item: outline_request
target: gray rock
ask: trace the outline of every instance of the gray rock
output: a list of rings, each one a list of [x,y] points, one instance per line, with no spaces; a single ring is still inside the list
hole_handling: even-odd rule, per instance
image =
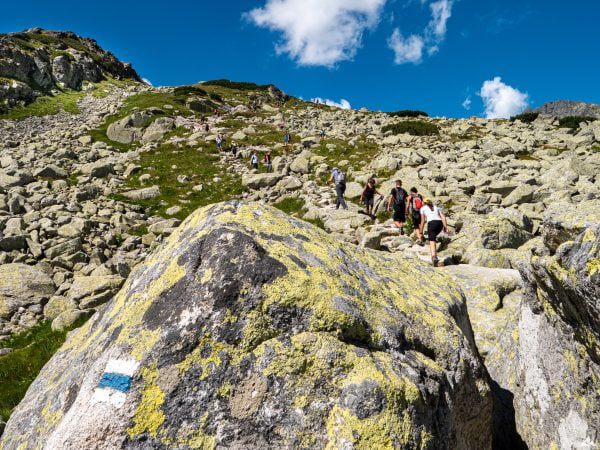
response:
[[[156,198],[160,196],[161,192],[159,186],[153,186],[151,187],[128,191],[123,193],[122,195],[127,198],[133,200],[147,200]]]
[[[53,280],[47,272],[35,266],[31,266],[23,264],[5,264],[0,266],[0,319],[8,320],[17,312],[19,308],[26,307],[30,305],[40,304],[51,297],[56,290]]]
[[[63,179],[68,177],[68,172],[65,170],[52,164],[50,164],[34,172],[33,176],[38,177],[53,179]]]

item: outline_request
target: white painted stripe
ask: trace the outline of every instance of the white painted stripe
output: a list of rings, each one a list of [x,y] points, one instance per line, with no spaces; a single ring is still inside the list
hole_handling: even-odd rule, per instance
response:
[[[92,403],[107,403],[117,408],[121,407],[125,404],[126,398],[126,394],[122,392],[111,389],[101,388],[95,388],[92,398]]]
[[[130,360],[110,359],[107,364],[104,373],[115,373],[129,376],[133,377],[139,366],[139,363],[135,360]]]

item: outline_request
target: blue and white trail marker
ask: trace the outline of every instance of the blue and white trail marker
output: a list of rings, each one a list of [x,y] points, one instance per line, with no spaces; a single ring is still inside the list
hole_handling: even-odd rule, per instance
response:
[[[139,367],[139,363],[134,360],[127,360],[111,359],[107,364],[103,374],[100,379],[97,386],[94,391],[92,398],[93,402],[108,403],[119,408],[125,404],[126,396],[130,389],[133,377]]]

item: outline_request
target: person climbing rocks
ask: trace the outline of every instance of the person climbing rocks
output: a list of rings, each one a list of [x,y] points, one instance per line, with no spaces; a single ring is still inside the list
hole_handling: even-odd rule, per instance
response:
[[[427,232],[431,256],[434,267],[437,267],[439,260],[437,254],[437,249],[436,247],[438,235],[443,231],[447,233],[448,231],[446,218],[438,206],[434,205],[432,198],[426,198],[424,201],[424,205],[421,209],[420,232],[422,236],[425,223],[427,223]]]
[[[410,216],[412,220],[412,223],[417,235],[417,244],[424,247],[423,235],[420,230],[421,216],[421,210],[424,204],[422,196],[418,192],[417,187],[413,187],[410,189],[409,206],[407,210],[407,217],[410,211]]]
[[[376,187],[376,181],[374,178],[370,178],[367,183],[366,187],[365,187],[361,196],[361,202],[365,204],[366,210],[366,215],[373,216],[374,199],[376,194],[381,195]]]
[[[269,173],[273,171],[272,166],[272,160],[271,153],[269,150],[264,157],[264,163],[266,167],[266,171]]]
[[[340,205],[341,207],[346,210],[348,209],[346,202],[344,198],[344,194],[346,189],[346,174],[337,168],[334,168],[329,182],[334,184],[336,192],[336,209],[339,209]]]
[[[396,180],[396,186],[392,189],[388,200],[387,211],[391,212],[393,207],[394,212],[393,217],[394,225],[398,228],[401,235],[404,235],[404,224],[406,221],[406,217],[409,204],[409,196],[405,189],[402,186],[402,180]]]
[[[251,164],[253,168],[253,169],[258,170],[259,160],[256,150],[254,150],[251,157]]]
[[[287,147],[290,143],[290,135],[289,131],[286,130],[284,136],[284,145]]]

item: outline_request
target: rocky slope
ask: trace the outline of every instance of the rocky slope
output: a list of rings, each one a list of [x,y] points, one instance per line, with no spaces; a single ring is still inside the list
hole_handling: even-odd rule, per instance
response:
[[[562,101],[550,102],[545,104],[535,109],[534,111],[546,116],[556,117],[579,116],[600,118],[600,105],[582,102],[561,100]]]
[[[340,110],[291,99],[274,87],[220,82],[173,88],[156,88],[110,80],[90,84],[77,100],[75,112],[0,121],[0,338],[22,331],[45,319],[59,330],[84,317],[93,317],[50,362],[8,424],[5,448],[18,447],[32,428],[31,444],[47,439],[64,448],[96,441],[114,447],[215,446],[377,447],[381,444],[428,448],[594,448],[600,440],[598,377],[598,228],[600,213],[600,121],[582,123],[576,130],[560,128],[553,118],[540,117],[531,124],[479,119],[418,119],[438,131],[429,137],[394,132],[389,126],[410,126],[410,120],[378,112]],[[396,179],[436,199],[448,214],[451,234],[440,246],[443,269],[427,269],[428,252],[415,244],[415,234],[399,235],[380,201],[374,219],[359,213],[361,188],[370,176],[377,177],[380,192],[387,196]],[[103,376],[111,358],[122,361],[132,384],[128,395],[93,396],[99,381],[110,384],[124,378]],[[348,172],[349,211],[333,209],[334,193],[326,180],[335,165]],[[273,155],[273,174],[248,167],[251,151]],[[239,145],[239,153],[217,152],[216,136]],[[222,204],[194,213],[206,205],[243,199],[254,202]],[[283,128],[291,130],[292,145],[283,145]],[[106,435],[93,425],[98,420],[114,433]],[[291,220],[265,206],[273,205],[296,218]],[[319,225],[327,234],[306,225],[307,220]],[[260,402],[252,402],[247,392],[257,392]],[[192,399],[195,406],[177,408]]]
[[[39,28],[32,28],[19,33],[0,34],[0,109],[30,103],[39,96],[50,94],[54,91],[67,89],[80,90],[84,82],[99,82],[108,77],[141,81],[134,69],[129,65],[121,62],[115,56],[99,47],[94,40],[82,38],[70,32],[60,32],[43,30]]]

